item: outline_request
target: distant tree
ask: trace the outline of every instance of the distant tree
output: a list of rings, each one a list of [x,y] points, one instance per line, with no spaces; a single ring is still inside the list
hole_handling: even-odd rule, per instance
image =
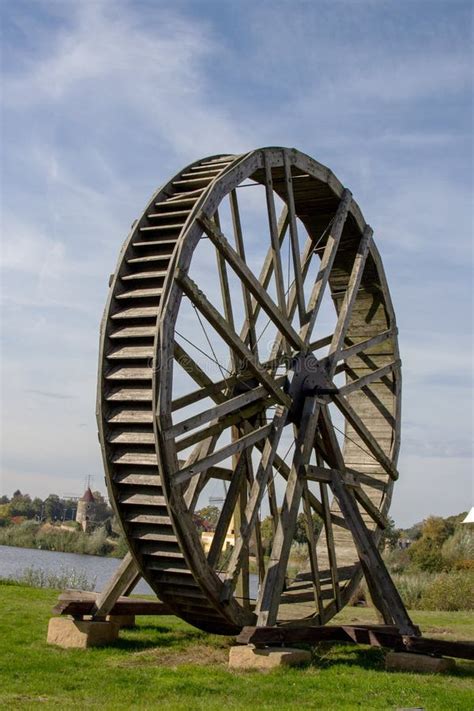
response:
[[[42,508],[43,506],[43,502],[41,498],[37,497],[35,497],[32,501],[32,507],[33,517],[38,519],[41,515]]]
[[[270,551],[273,543],[273,530],[274,526],[272,516],[268,516],[262,520],[260,528],[264,548],[267,553]],[[306,517],[302,511],[297,518],[294,539],[297,543],[307,543]],[[322,526],[322,520],[317,514],[313,513],[312,518],[312,525],[315,536],[317,536]]]
[[[11,519],[11,508],[9,503],[2,503],[0,506],[0,527],[6,526],[10,523]]]
[[[111,519],[113,515],[113,511],[102,494],[98,491],[94,491],[93,494],[95,502],[92,517],[95,522],[100,523],[104,522]]]
[[[306,522],[306,518],[303,512],[299,513],[297,518],[295,532],[294,536],[294,540],[299,543],[307,543],[308,540],[307,535]],[[312,513],[312,525],[315,536],[317,536],[322,527],[322,520],[316,513]]]
[[[219,507],[211,505],[206,506],[195,512],[198,516],[209,524],[213,529],[217,524],[221,511]]]
[[[401,530],[395,527],[395,523],[393,519],[389,516],[387,525],[383,533],[383,539],[386,548],[390,550],[394,550],[397,546],[398,542],[402,535]]]
[[[443,558],[441,549],[443,544],[454,532],[454,523],[440,517],[431,516],[423,522],[421,537],[413,543],[409,549],[410,557],[413,563],[423,570],[431,572],[436,572],[443,569]]]
[[[23,495],[19,490],[13,494],[10,504],[11,510],[11,516],[19,516],[24,517],[28,519],[33,518],[34,514],[34,510],[32,504],[31,497],[27,494]]]
[[[270,552],[273,541],[273,519],[271,516],[267,516],[261,521],[260,528],[263,547],[265,552],[268,553]]]
[[[9,500],[8,496],[4,495],[0,497],[0,505],[8,504],[10,500]]]
[[[46,520],[51,521],[61,520],[63,513],[64,509],[64,505],[59,496],[54,494],[50,494],[43,502],[43,515]]]

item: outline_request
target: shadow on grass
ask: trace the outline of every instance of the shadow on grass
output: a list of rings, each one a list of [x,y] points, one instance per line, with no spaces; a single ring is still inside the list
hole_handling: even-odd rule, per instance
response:
[[[315,647],[311,647],[312,657],[312,665],[321,668],[329,668],[342,665],[348,667],[354,667],[374,671],[380,671],[388,673],[385,668],[385,658],[386,654],[389,650],[382,648],[360,647],[348,643],[346,644],[338,642],[324,642]],[[442,676],[453,676],[461,678],[472,678],[474,675],[474,664],[465,660],[457,660],[457,666],[451,671]]]
[[[209,644],[209,637],[204,633],[198,630],[182,630],[176,631],[169,627],[141,626],[135,630],[127,630],[124,636],[119,636],[118,640],[111,645],[116,648],[132,651],[137,651],[159,647],[164,648],[182,647],[192,643],[201,642],[204,644]],[[141,633],[145,630],[153,634],[144,639]]]

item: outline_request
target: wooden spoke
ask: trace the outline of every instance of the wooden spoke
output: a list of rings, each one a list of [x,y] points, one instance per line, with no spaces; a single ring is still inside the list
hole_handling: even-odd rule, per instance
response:
[[[334,476],[342,477],[346,486],[353,487],[360,487],[361,484],[385,492],[387,487],[385,483],[379,479],[347,467],[342,471],[327,467],[308,465],[306,468],[306,478],[311,481],[331,483]]]
[[[267,290],[273,273],[274,262],[273,261],[273,252],[272,247],[270,247],[265,258],[263,266],[258,279],[264,290]],[[280,247],[287,231],[289,220],[287,207],[285,206],[282,211],[277,227],[278,237],[278,243]],[[252,315],[253,322],[254,324],[260,312],[260,305],[252,296]],[[247,321],[243,327],[241,333],[241,339],[247,342],[249,329],[249,324]]]
[[[256,443],[258,440],[266,438],[271,433],[272,425],[268,424],[246,435],[206,457],[198,460],[192,464],[181,469],[173,476],[173,484],[179,484],[184,482],[221,461],[235,454],[240,452]]]
[[[216,255],[220,286],[225,318],[231,329],[235,330],[233,313],[230,287],[227,272],[227,268],[225,259],[219,250],[216,249]],[[236,371],[238,364],[233,349],[230,349],[230,354],[231,370]],[[219,213],[216,211],[214,217],[214,221],[218,229],[220,229]]]
[[[224,586],[223,599],[228,599],[232,593],[239,571],[244,550],[249,543],[251,533],[254,528],[257,515],[265,490],[267,483],[272,472],[273,463],[279,444],[283,428],[286,422],[287,412],[284,408],[277,412],[273,422],[271,434],[265,442],[261,460],[250,492],[249,498],[239,533],[229,564]]]
[[[353,309],[362,277],[369,249],[372,236],[372,229],[367,226],[361,239],[355,258],[353,267],[338,318],[332,341],[329,350],[329,356],[335,361],[338,359],[340,350],[342,349],[351,318]]]
[[[202,386],[211,388],[215,385],[210,378],[194,360],[184,349],[181,345],[176,342],[174,344],[174,357],[184,370]],[[222,393],[222,397],[224,400],[224,396]]]
[[[242,340],[247,344],[256,357],[258,357],[257,342],[257,338],[255,328],[255,323],[256,319],[253,310],[251,293],[242,281],[242,293],[246,320],[244,326],[247,335],[241,335]],[[235,242],[238,255],[243,262],[246,263],[245,249],[242,232],[241,222],[236,191],[234,189],[230,194],[230,204],[232,219]]]
[[[323,515],[322,515],[326,539],[326,544],[331,574],[331,580],[336,608],[339,610],[341,606],[341,596],[339,582],[337,557],[336,552],[330,507],[330,503],[328,493],[327,484],[320,481],[320,492],[323,509]]]
[[[255,388],[234,397],[229,398],[222,403],[205,411],[184,420],[176,424],[165,433],[165,439],[171,439],[179,436],[212,420],[220,418],[230,413],[233,413],[258,400],[267,400],[268,396],[268,391],[263,385]],[[285,380],[285,376],[281,376],[274,379],[277,386],[282,386]]]
[[[396,327],[387,330],[377,335],[355,344],[347,346],[340,351],[338,355],[338,359],[347,360],[360,353],[366,350],[374,347],[382,343],[387,339],[395,337],[398,333],[398,329]]]
[[[366,445],[375,458],[394,481],[398,478],[398,471],[392,462],[382,449],[374,437],[354,409],[344,397],[340,395],[335,395],[333,399],[335,404]]]
[[[280,330],[288,342],[296,349],[300,349],[304,347],[304,343],[293,328],[285,315],[286,309],[282,312],[280,308],[276,306],[260,283],[235,250],[231,246],[225,237],[204,214],[200,220],[202,225],[209,237],[234,270],[262,308],[273,322]]]
[[[352,490],[356,499],[372,519],[381,529],[385,529],[388,524],[387,518],[373,503],[361,487],[354,487]]]
[[[283,588],[288,559],[296,523],[296,519],[303,489],[303,470],[310,458],[318,419],[319,407],[314,398],[306,398],[295,444],[295,452],[275,537],[266,574],[261,593],[257,602],[256,611],[258,615],[258,624],[265,625],[271,625],[275,623],[277,616],[280,598]]]
[[[390,363],[380,368],[345,385],[339,388],[339,394],[346,396],[354,391],[365,387],[375,381],[379,381],[385,376],[400,368],[401,362],[402,361],[398,360]]]
[[[308,496],[309,492],[307,481],[303,481],[303,510],[305,518],[306,538],[307,536],[309,557],[313,586],[314,596],[318,611],[320,620],[320,624],[324,624],[325,615],[320,580],[319,568],[317,556],[316,543],[317,543],[313,525],[312,513],[310,501]]]
[[[242,359],[246,360],[248,367],[254,374],[267,388],[270,393],[274,395],[278,402],[288,406],[290,405],[290,401],[288,397],[278,386],[275,381],[262,367],[248,348],[228,325],[218,311],[214,308],[192,280],[188,276],[183,273],[177,273],[176,278],[183,290],[223,339]]]
[[[286,315],[286,301],[280,251],[280,242],[278,236],[278,231],[276,217],[273,188],[272,170],[268,156],[265,152],[264,157],[265,185],[266,198],[272,253],[273,269],[275,280],[278,306],[282,315]]]
[[[245,421],[252,419],[258,414],[262,412],[262,405],[258,402],[243,409],[230,414],[223,418],[218,420],[207,427],[198,430],[187,436],[180,439],[175,442],[177,451],[181,451],[209,437],[216,435],[221,436],[224,430]]]
[[[284,168],[287,200],[289,219],[289,227],[293,265],[295,289],[299,315],[300,325],[303,325],[306,315],[305,301],[300,256],[299,244],[297,228],[292,176],[290,160],[287,151],[283,151]]]
[[[209,564],[214,568],[217,564],[222,551],[224,542],[237,504],[245,474],[246,460],[241,456],[233,474],[230,484],[214,534],[208,555]]]
[[[339,245],[340,240],[349,209],[352,198],[351,192],[346,189],[339,204],[330,232],[328,236],[317,277],[311,293],[308,305],[308,313],[305,319],[305,323],[301,330],[300,334],[307,344],[310,339],[321,304],[324,293],[334,261]]]

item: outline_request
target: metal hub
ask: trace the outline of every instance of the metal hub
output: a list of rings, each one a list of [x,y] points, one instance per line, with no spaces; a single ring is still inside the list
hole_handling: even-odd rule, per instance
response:
[[[330,397],[338,392],[338,391],[328,374],[324,365],[312,354],[299,353],[292,360],[288,373],[288,378],[286,390],[292,400],[292,405],[289,412],[289,419],[299,425],[304,402],[306,397],[314,397],[323,404],[329,403]]]

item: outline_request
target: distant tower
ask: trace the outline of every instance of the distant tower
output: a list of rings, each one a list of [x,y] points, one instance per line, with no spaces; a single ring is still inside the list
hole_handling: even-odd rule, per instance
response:
[[[84,532],[87,532],[91,529],[94,518],[95,500],[89,485],[84,494],[78,502],[76,516],[76,520],[81,526]]]

